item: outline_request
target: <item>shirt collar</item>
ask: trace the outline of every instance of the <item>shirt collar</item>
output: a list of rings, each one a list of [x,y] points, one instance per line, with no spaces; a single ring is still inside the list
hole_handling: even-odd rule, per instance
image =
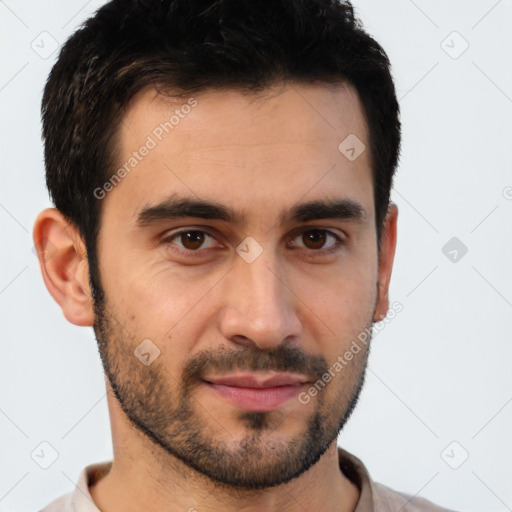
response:
[[[374,512],[375,508],[374,496],[376,495],[374,485],[366,468],[360,459],[338,446],[339,466],[344,475],[356,485],[361,495],[353,512]],[[89,488],[94,483],[101,479],[109,472],[112,465],[112,461],[107,461],[89,465],[82,470],[79,476],[75,489],[72,494],[72,502],[76,512],[101,512],[92,499]]]

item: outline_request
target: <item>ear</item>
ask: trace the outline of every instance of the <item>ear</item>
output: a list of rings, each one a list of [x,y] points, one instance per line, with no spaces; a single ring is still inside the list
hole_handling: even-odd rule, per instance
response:
[[[390,203],[385,220],[381,236],[381,247],[378,268],[378,297],[373,320],[375,322],[381,321],[386,315],[389,308],[389,302],[388,291],[392,270],[397,238],[397,225],[398,209],[395,203]]]
[[[73,324],[80,326],[92,326],[94,322],[94,310],[89,281],[89,270],[85,244],[82,239],[77,228],[70,222],[56,208],[48,208],[40,213],[35,222],[33,230],[33,240],[37,253],[44,282],[51,295],[60,306],[66,319]]]

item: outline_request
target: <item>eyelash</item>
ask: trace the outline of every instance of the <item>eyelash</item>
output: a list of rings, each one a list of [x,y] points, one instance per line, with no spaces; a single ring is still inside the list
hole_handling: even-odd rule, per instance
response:
[[[329,236],[335,239],[336,243],[331,247],[327,249],[308,249],[299,248],[316,254],[314,255],[325,256],[340,251],[346,243],[338,234],[328,229],[314,227],[310,227],[295,234],[293,240],[303,235],[308,232],[317,231],[324,233],[329,237]],[[212,238],[216,238],[205,230],[189,228],[189,229],[178,231],[163,239],[161,243],[168,245],[172,245],[176,246],[172,250],[186,256],[194,255],[194,253],[200,253],[208,249],[203,249],[191,250],[183,248],[174,243],[173,240],[186,233],[196,232],[204,234]]]

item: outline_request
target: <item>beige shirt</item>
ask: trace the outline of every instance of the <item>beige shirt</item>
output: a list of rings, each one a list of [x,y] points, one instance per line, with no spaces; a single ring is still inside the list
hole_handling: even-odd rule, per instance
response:
[[[359,488],[360,496],[354,512],[455,512],[440,507],[425,499],[398,492],[372,480],[366,468],[360,460],[342,448],[338,447],[340,470]],[[111,462],[106,462],[89,465],[81,471],[77,484],[74,491],[55,500],[39,512],[101,512],[93,501],[89,490],[89,486],[107,474],[111,466]]]

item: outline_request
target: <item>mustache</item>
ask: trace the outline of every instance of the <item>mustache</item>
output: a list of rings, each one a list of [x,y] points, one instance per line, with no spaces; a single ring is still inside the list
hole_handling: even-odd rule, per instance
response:
[[[230,350],[225,348],[201,351],[186,362],[183,369],[182,382],[185,388],[201,380],[206,373],[223,373],[235,370],[260,371],[275,371],[295,373],[303,373],[315,381],[321,378],[324,373],[328,372],[328,364],[324,357],[317,355],[309,355],[295,347],[284,345],[271,349],[247,348]]]

